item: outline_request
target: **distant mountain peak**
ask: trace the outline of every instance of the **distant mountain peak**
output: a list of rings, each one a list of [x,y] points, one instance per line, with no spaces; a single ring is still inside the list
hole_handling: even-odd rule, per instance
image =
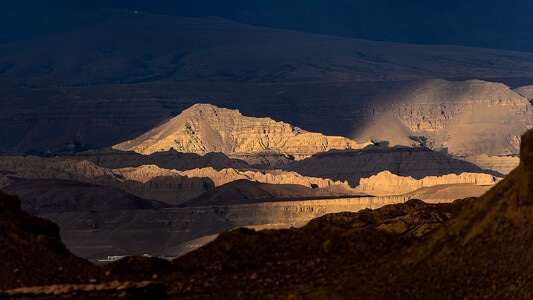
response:
[[[284,122],[276,121],[268,117],[260,118],[244,116],[237,110],[222,108],[209,104],[199,103],[190,107],[174,118],[132,140],[115,145],[114,149],[133,151],[143,154],[147,154],[172,149],[182,152],[205,154],[211,152],[222,152],[230,156],[236,157],[253,154],[278,153],[297,159],[303,159],[316,153],[336,149],[361,149],[369,143],[361,144],[347,138],[338,136],[328,136],[318,133],[308,132]]]

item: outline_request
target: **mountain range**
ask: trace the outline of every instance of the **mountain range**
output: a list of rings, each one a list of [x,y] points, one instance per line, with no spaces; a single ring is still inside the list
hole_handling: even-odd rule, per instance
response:
[[[166,296],[185,298],[212,297],[228,299],[238,297],[248,297],[344,298],[355,295],[367,298],[393,298],[400,295],[420,298],[448,296],[453,297],[469,297],[528,298],[533,292],[528,280],[533,266],[529,249],[531,217],[532,178],[531,174],[533,131],[529,131],[521,137],[520,165],[488,192],[479,198],[470,198],[446,204],[427,204],[419,200],[411,200],[405,203],[385,206],[379,209],[329,214],[314,220],[302,228],[257,231],[243,228],[224,233],[207,245],[182,257],[169,261],[147,257],[128,257],[103,267],[96,267],[66,251],[58,237],[57,228],[51,223],[28,215],[20,210],[18,198],[1,194],[0,219],[3,228],[9,228],[9,234],[0,237],[5,245],[10,247],[4,256],[19,253],[2,266],[2,272],[14,274],[1,283],[3,297],[27,297],[55,295],[87,295],[103,297],[113,295],[121,291],[123,295]],[[29,238],[33,243],[21,244]],[[40,255],[32,255],[38,247]]]
[[[522,298],[531,298],[530,220],[533,134],[533,53],[470,47],[492,44],[484,39],[449,45],[445,30],[432,10],[437,4],[416,1],[400,5],[388,0],[367,4],[336,0],[327,4],[317,0],[299,6],[300,1],[249,2],[231,1],[237,8],[228,12],[223,4],[204,0],[189,4],[161,1],[144,7],[142,1],[0,0],[0,200],[1,256],[7,259],[0,267],[0,297],[178,298],[344,298],[348,295],[364,298]],[[448,18],[472,25],[472,32],[486,32],[490,24],[465,21],[464,15],[478,15],[469,4],[446,5],[442,11],[469,8]],[[402,24],[419,35],[418,44],[406,44],[402,28],[384,28],[417,11],[425,14]],[[338,12],[341,27],[315,26],[331,24],[326,19],[305,26],[306,21],[322,12]],[[517,45],[523,36],[501,37],[494,30],[492,38],[510,41],[498,49],[529,49],[530,44]],[[388,19],[371,19],[379,5],[396,8]],[[302,9],[310,13],[287,23],[287,14]],[[484,6],[487,17],[501,10],[490,0]],[[99,267],[86,261],[119,260]],[[520,11],[510,23],[527,22]],[[354,29],[353,24],[367,24],[367,33]],[[378,36],[381,41],[360,39],[367,34]],[[284,7],[282,15],[269,14]]]
[[[456,199],[481,195],[502,178],[502,174],[424,147],[388,146],[370,142],[359,143],[344,137],[312,133],[288,124],[270,119],[244,116],[237,111],[206,104],[196,104],[175,117],[133,140],[116,145],[111,149],[102,149],[55,157],[21,156],[0,156],[0,188],[5,192],[19,195],[22,208],[35,215],[50,218],[60,225],[62,238],[72,252],[94,260],[112,254],[151,253],[161,255],[177,255],[174,249],[182,249],[187,244],[238,226],[271,226],[282,227],[301,226],[313,218],[337,211],[356,211],[419,198],[429,202],[450,202]]]
[[[462,108],[471,96],[489,102],[468,105],[471,109],[482,109],[496,99],[479,97],[490,94],[495,87],[504,104],[511,100],[518,114],[522,99],[502,85],[493,85],[489,82],[500,82],[513,89],[532,85],[531,53],[444,45],[418,45],[381,42],[315,34],[256,26],[210,17],[195,18],[118,10],[76,11],[39,1],[40,5],[30,9],[15,5],[6,10],[6,28],[20,16],[21,20],[31,19],[30,15],[50,14],[65,22],[42,21],[41,27],[30,29],[18,39],[8,38],[0,44],[0,80],[2,111],[0,118],[0,153],[13,155],[26,154],[53,155],[107,147],[132,139],[168,120],[196,103],[210,103],[219,107],[238,109],[244,116],[272,118],[312,132],[355,138],[374,137],[381,119],[391,114],[400,118],[399,122],[384,125],[385,138],[395,142],[390,136],[399,132],[401,142],[408,142],[410,135],[426,135],[435,142],[434,147],[442,147],[459,154],[485,152],[491,156],[516,151],[518,131],[513,129],[508,132],[510,140],[472,148],[465,144],[473,135],[450,141],[446,134],[458,134],[450,123],[443,122],[445,117],[458,122],[464,116]],[[443,116],[439,107],[428,106],[418,107],[422,100],[429,103],[445,95],[450,103]],[[420,120],[416,110],[447,129],[430,134],[422,131],[431,128],[427,120]],[[408,94],[418,89],[427,95],[426,100]],[[498,119],[500,112],[497,105],[490,111],[492,120]],[[412,117],[400,109],[415,106]],[[517,118],[519,125],[530,116],[527,112]],[[490,83],[465,81],[472,79],[484,80]]]

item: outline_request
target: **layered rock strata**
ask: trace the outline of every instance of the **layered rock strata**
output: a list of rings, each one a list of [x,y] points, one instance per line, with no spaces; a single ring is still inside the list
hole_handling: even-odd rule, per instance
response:
[[[360,130],[356,134],[356,140],[365,140],[369,139],[387,141],[392,145],[425,145],[436,151],[443,150],[458,156],[474,156],[483,154],[491,156],[518,154],[521,134],[533,124],[533,110],[529,99],[512,90],[504,84],[477,80],[457,82],[442,80],[430,80],[413,84],[394,95],[394,99],[385,100],[381,105],[372,108],[372,119]]]
[[[298,160],[308,157],[315,153],[336,149],[361,149],[369,143],[357,143],[350,139],[338,136],[326,136],[319,133],[309,132],[282,122],[277,122],[269,118],[257,118],[243,116],[239,111],[222,108],[207,104],[195,104],[167,122],[132,140],[115,145],[114,149],[126,151],[133,151],[144,154],[148,154],[173,149],[177,151],[204,154],[211,152],[222,152],[231,157],[240,157],[245,159],[247,155],[267,153],[282,154]]]
[[[398,176],[388,171],[383,171],[368,178],[361,178],[360,183],[355,190],[359,192],[377,196],[394,195],[409,193],[421,188],[447,184],[470,184],[484,186],[492,186],[502,179],[488,174],[472,173],[450,174],[439,176],[428,176],[421,179],[416,179],[409,176]]]

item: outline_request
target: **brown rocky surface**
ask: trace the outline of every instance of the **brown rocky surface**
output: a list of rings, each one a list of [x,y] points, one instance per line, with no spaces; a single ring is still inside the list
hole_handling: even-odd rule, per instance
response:
[[[201,154],[212,152],[221,152],[231,157],[238,157],[246,159],[246,155],[267,153],[282,154],[299,161],[316,153],[334,149],[361,149],[369,143],[359,143],[340,136],[326,136],[319,133],[311,133],[286,123],[275,121],[269,118],[257,118],[244,116],[237,110],[221,108],[208,104],[195,104],[167,122],[153,129],[134,139],[113,146],[114,150],[133,151],[143,154],[148,154],[173,149],[177,151]]]
[[[65,283],[87,283],[91,280],[101,280],[105,278],[103,272],[87,261],[77,257],[69,252],[60,239],[58,226],[50,221],[32,216],[21,210],[18,197],[5,194],[0,192],[0,246],[0,255],[2,263],[0,265],[0,290],[26,286]]]
[[[312,221],[306,226],[299,229],[254,231],[249,229],[239,229],[220,235],[218,239],[206,246],[173,261],[173,263],[187,278],[184,282],[170,287],[169,292],[183,298],[200,299],[206,297],[239,298],[284,298],[307,299],[367,297],[363,294],[344,291],[348,285],[379,285],[381,278],[389,275],[382,273],[376,273],[382,264],[389,265],[399,259],[394,257],[400,254],[402,249],[413,240],[426,235],[459,212],[464,203],[457,202],[452,204],[431,205],[415,200],[403,204],[391,205],[375,210],[364,210],[358,213],[340,213],[327,215]]]

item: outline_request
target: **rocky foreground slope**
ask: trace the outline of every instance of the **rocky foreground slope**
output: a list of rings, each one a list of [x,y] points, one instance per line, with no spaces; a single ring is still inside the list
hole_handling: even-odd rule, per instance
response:
[[[533,223],[533,130],[522,135],[521,162],[518,168],[483,196],[464,200],[449,204],[428,204],[415,200],[402,204],[391,205],[375,210],[364,210],[357,213],[341,213],[325,215],[298,229],[256,231],[248,229],[238,229],[222,234],[215,241],[196,251],[170,262],[151,258],[127,258],[99,269],[110,278],[137,281],[156,281],[164,285],[167,295],[182,299],[223,298],[227,299],[244,298],[345,299],[350,298],[504,298],[527,299],[533,297],[533,288],[530,283],[533,272],[533,257],[530,246],[533,241],[533,234],[530,229]],[[15,242],[18,238],[8,235],[3,237],[5,243],[16,245],[6,251],[13,261],[2,274],[14,273],[8,282],[3,284],[4,290],[32,284],[48,284],[53,276],[42,277],[39,272],[30,282],[27,276],[37,265],[22,264],[25,248]],[[18,232],[25,226],[12,218],[2,217],[3,226]],[[16,210],[11,203],[14,199],[3,196],[2,214],[11,214]],[[78,266],[66,260],[61,269],[50,267],[49,273],[70,272]],[[19,290],[2,291],[2,295],[36,295],[30,288],[23,293]],[[77,277],[99,272],[97,267],[77,270]],[[38,235],[39,228],[31,228],[34,235]],[[16,273],[13,264],[21,265]],[[56,252],[68,258],[68,253]]]
[[[12,288],[20,286],[37,285],[66,282],[73,283],[81,283],[97,278],[101,280],[104,276],[92,264],[85,260],[77,257],[70,253],[62,243],[60,239],[58,226],[50,221],[32,216],[21,210],[19,198],[15,197],[0,192],[0,245],[0,255],[1,259],[0,270],[0,289]]]

